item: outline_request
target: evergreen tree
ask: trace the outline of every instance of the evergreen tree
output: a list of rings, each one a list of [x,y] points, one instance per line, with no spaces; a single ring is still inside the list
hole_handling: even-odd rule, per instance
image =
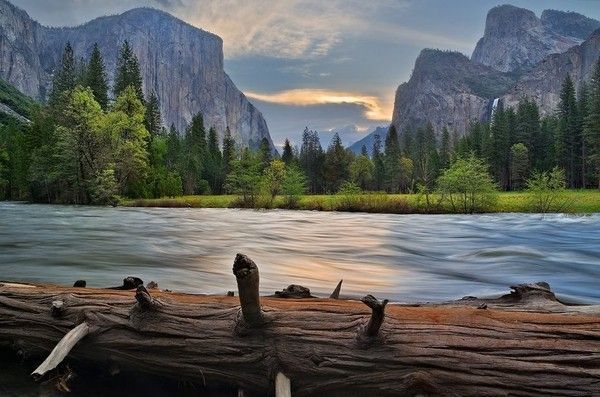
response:
[[[529,173],[529,149],[522,143],[518,143],[511,146],[511,163],[510,167],[511,187],[514,190],[521,190],[525,185],[525,181]]]
[[[207,145],[206,138],[206,133],[204,125],[203,117],[201,113],[197,113],[192,119],[191,123],[186,130],[185,143],[185,150],[183,158],[182,171],[183,189],[185,194],[201,194],[205,192],[208,187],[208,183],[202,178],[203,167],[206,156],[206,149]]]
[[[349,180],[350,172],[349,168],[351,160],[343,145],[338,133],[335,133],[325,155],[325,168],[324,172],[326,188],[328,191],[334,193],[338,191],[341,184],[345,181]]]
[[[265,170],[269,165],[272,159],[272,153],[270,144],[267,138],[263,137],[260,142],[259,150],[261,163],[261,172]]]
[[[433,184],[439,173],[440,167],[440,163],[435,134],[432,123],[428,123],[425,128],[421,128],[417,129],[414,146],[415,148],[413,155],[413,162],[417,179],[425,188],[429,190],[433,188]]]
[[[588,95],[585,124],[585,135],[588,146],[588,159],[595,175],[596,183],[600,190],[600,58],[595,67],[588,89]]]
[[[91,88],[92,91],[97,102],[101,105],[102,109],[106,110],[108,105],[108,82],[104,63],[98,44],[95,42],[87,68],[85,79],[85,85]]]
[[[394,125],[391,125],[388,132],[385,142],[384,155],[384,164],[386,177],[385,180],[386,190],[392,193],[396,193],[399,191],[400,177],[400,162],[401,153],[397,131]]]
[[[381,151],[381,139],[379,134],[375,134],[373,143],[372,154],[372,160],[374,164],[373,179],[374,189],[379,191],[385,189],[385,170],[384,157]]]
[[[49,103],[52,107],[57,106],[61,99],[63,93],[73,90],[76,85],[77,72],[73,49],[69,41],[66,43],[60,64],[54,72],[52,89],[51,89],[49,97]]]
[[[168,170],[173,171],[178,169],[181,158],[182,144],[181,139],[177,130],[174,124],[171,124],[167,139],[167,152],[165,158],[165,164]]]
[[[588,186],[588,168],[587,166],[589,161],[588,156],[588,143],[586,138],[585,125],[588,114],[588,104],[589,100],[588,87],[586,82],[582,82],[579,88],[577,110],[578,108],[578,133],[579,133],[577,145],[578,146],[577,150],[579,159],[580,160],[578,165],[580,173],[580,187],[585,188]]]
[[[443,170],[450,166],[452,150],[449,130],[445,126],[442,132],[442,137],[439,157],[440,159],[440,166]]]
[[[286,138],[283,149],[282,157],[281,158],[287,166],[291,165],[294,161],[294,155],[292,147],[290,141]]]
[[[223,168],[223,175],[227,176],[231,172],[233,165],[234,160],[235,162],[236,154],[235,141],[232,136],[229,127],[227,127],[223,138],[223,149],[222,154],[223,162],[222,160]]]
[[[115,81],[113,91],[116,98],[128,87],[131,86],[142,103],[144,102],[144,98],[142,88],[142,79],[138,60],[127,40],[123,44],[120,50],[117,61]]]
[[[368,157],[369,157],[368,151],[366,146],[364,143],[361,147],[361,155]]]
[[[222,154],[219,147],[219,141],[216,129],[213,127],[209,129],[207,148],[207,154],[204,169],[204,178],[208,181],[213,194],[220,194],[222,191],[224,180],[222,159]]]
[[[157,97],[153,91],[150,96],[146,103],[145,117],[144,121],[147,131],[149,132],[150,140],[151,141],[156,137],[160,135],[162,130],[162,124],[160,108],[159,102]]]
[[[580,135],[575,92],[574,83],[568,74],[562,86],[558,111],[560,122],[558,130],[556,145],[557,165],[565,170],[567,182],[567,186],[571,188],[576,187],[579,180],[577,166],[580,160],[577,155],[578,149],[577,142]]]
[[[303,136],[302,145],[300,150],[299,161],[301,169],[302,169],[307,177],[308,189],[313,194],[323,192],[323,182],[324,154],[320,142],[318,134],[316,131],[311,131],[307,128],[304,129]]]

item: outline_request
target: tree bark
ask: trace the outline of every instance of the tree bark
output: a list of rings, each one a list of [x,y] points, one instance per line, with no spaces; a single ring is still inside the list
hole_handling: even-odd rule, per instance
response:
[[[240,319],[240,297],[189,295],[140,288],[136,291],[61,287],[49,285],[24,285],[0,283],[0,345],[9,346],[42,361],[52,350],[59,350],[73,366],[80,362],[95,364],[100,368],[120,368],[200,383],[213,381],[232,382],[241,389],[270,394],[290,387],[293,396],[320,395],[336,396],[393,395],[594,395],[600,391],[600,306],[568,306],[558,301],[546,283],[515,286],[514,292],[497,299],[484,300],[470,297],[441,305],[398,305],[369,300],[375,310],[358,301],[330,299],[285,299],[261,297],[259,303],[251,293],[244,297],[251,306],[251,318],[259,321],[243,335],[234,331]],[[361,343],[361,335],[370,325],[378,325],[377,337],[368,344]],[[62,302],[58,316],[55,308],[57,300]],[[73,331],[78,338],[65,338]],[[270,320],[263,323],[262,312]]]

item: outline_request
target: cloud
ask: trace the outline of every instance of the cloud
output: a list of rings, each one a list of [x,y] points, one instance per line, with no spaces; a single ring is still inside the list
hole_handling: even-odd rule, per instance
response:
[[[284,105],[303,106],[337,104],[353,104],[363,108],[363,112],[366,119],[370,120],[387,121],[391,120],[392,110],[392,106],[388,103],[384,103],[379,97],[358,93],[348,92],[325,89],[307,89],[294,89],[271,93],[261,93],[249,91],[245,92],[246,96],[260,101]]]
[[[177,0],[182,4],[169,6],[169,10],[194,25],[217,34],[224,39],[225,55],[230,58],[248,55],[257,55],[289,59],[314,59],[328,54],[331,49],[349,35],[368,29],[371,23],[376,23],[375,14],[381,10],[379,6],[385,5],[398,12],[407,5],[407,0],[380,0],[376,2],[357,0],[257,0],[252,2],[244,0],[208,0],[204,1],[190,0]],[[160,3],[174,3],[174,0],[153,0]]]

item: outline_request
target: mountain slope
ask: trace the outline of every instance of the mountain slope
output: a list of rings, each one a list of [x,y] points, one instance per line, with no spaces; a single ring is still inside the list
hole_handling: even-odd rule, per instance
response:
[[[508,90],[517,81],[513,75],[497,71],[489,67],[471,62],[467,57],[460,53],[426,49],[421,52],[416,61],[413,73],[409,81],[400,85],[396,92],[395,104],[392,119],[392,123],[400,133],[408,126],[420,126],[430,121],[438,132],[445,126],[461,131],[465,130],[472,119],[484,119],[489,112],[491,104],[490,99],[497,97]]]
[[[0,79],[0,114],[0,124],[8,117],[15,119],[22,123],[28,123],[31,116],[37,105],[34,100],[25,95],[11,85]]]
[[[493,68],[503,72],[509,72],[531,67],[535,65],[548,55],[555,53],[561,53],[580,43],[585,39],[596,29],[600,27],[600,22],[585,17],[576,13],[569,13],[552,10],[545,10],[540,19],[532,11],[508,5],[502,5],[491,9],[487,14],[484,36],[479,40],[472,56],[473,61]]]
[[[349,150],[356,154],[360,154],[362,150],[362,146],[365,145],[370,156],[371,155],[375,138],[375,135],[379,135],[380,139],[381,139],[382,149],[388,132],[389,127],[378,127],[367,135],[361,139],[349,146]]]
[[[438,135],[444,126],[463,134],[472,121],[489,121],[493,101],[497,98],[508,106],[513,106],[524,96],[534,99],[540,107],[541,114],[549,114],[555,110],[558,100],[561,84],[568,73],[577,85],[590,77],[594,64],[600,55],[600,30],[592,31],[600,22],[585,17],[579,14],[546,10],[540,20],[530,11],[511,6],[502,6],[491,9],[488,15],[484,36],[479,42],[471,60],[462,54],[435,50],[423,50],[417,59],[410,80],[397,88],[392,121],[400,133],[408,126],[415,127],[431,121]]]
[[[196,112],[202,112],[207,127],[215,126],[221,135],[229,125],[235,140],[242,145],[255,145],[265,136],[272,144],[266,123],[262,115],[237,88],[223,69],[223,44],[220,37],[192,26],[164,12],[147,8],[134,9],[119,15],[102,17],[76,27],[64,28],[45,27],[30,19],[26,13],[4,0],[0,0],[0,76],[33,98],[44,99],[51,86],[52,73],[58,63],[66,42],[70,41],[77,57],[88,57],[95,42],[99,44],[106,64],[109,77],[113,77],[119,48],[124,40],[128,40],[140,62],[145,94],[155,91],[160,102],[164,122],[167,126],[173,123],[182,132]]]

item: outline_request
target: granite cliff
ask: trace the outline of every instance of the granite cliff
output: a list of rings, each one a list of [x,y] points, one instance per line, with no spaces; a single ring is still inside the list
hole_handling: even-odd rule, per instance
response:
[[[119,15],[102,17],[76,27],[56,28],[43,26],[30,18],[27,13],[4,0],[0,0],[0,77],[26,94],[39,100],[44,100],[51,86],[52,74],[59,60],[66,42],[70,41],[77,57],[88,56],[95,42],[100,46],[107,68],[109,78],[113,78],[117,54],[122,42],[128,40],[140,62],[145,93],[154,91],[158,96],[165,125],[174,124],[182,132],[196,112],[203,114],[207,127],[215,126],[221,135],[228,125],[237,142],[243,145],[257,145],[262,138],[267,138],[272,144],[267,125],[262,115],[235,86],[223,68],[223,43],[220,37],[192,26],[164,12],[147,8],[134,9]]]

